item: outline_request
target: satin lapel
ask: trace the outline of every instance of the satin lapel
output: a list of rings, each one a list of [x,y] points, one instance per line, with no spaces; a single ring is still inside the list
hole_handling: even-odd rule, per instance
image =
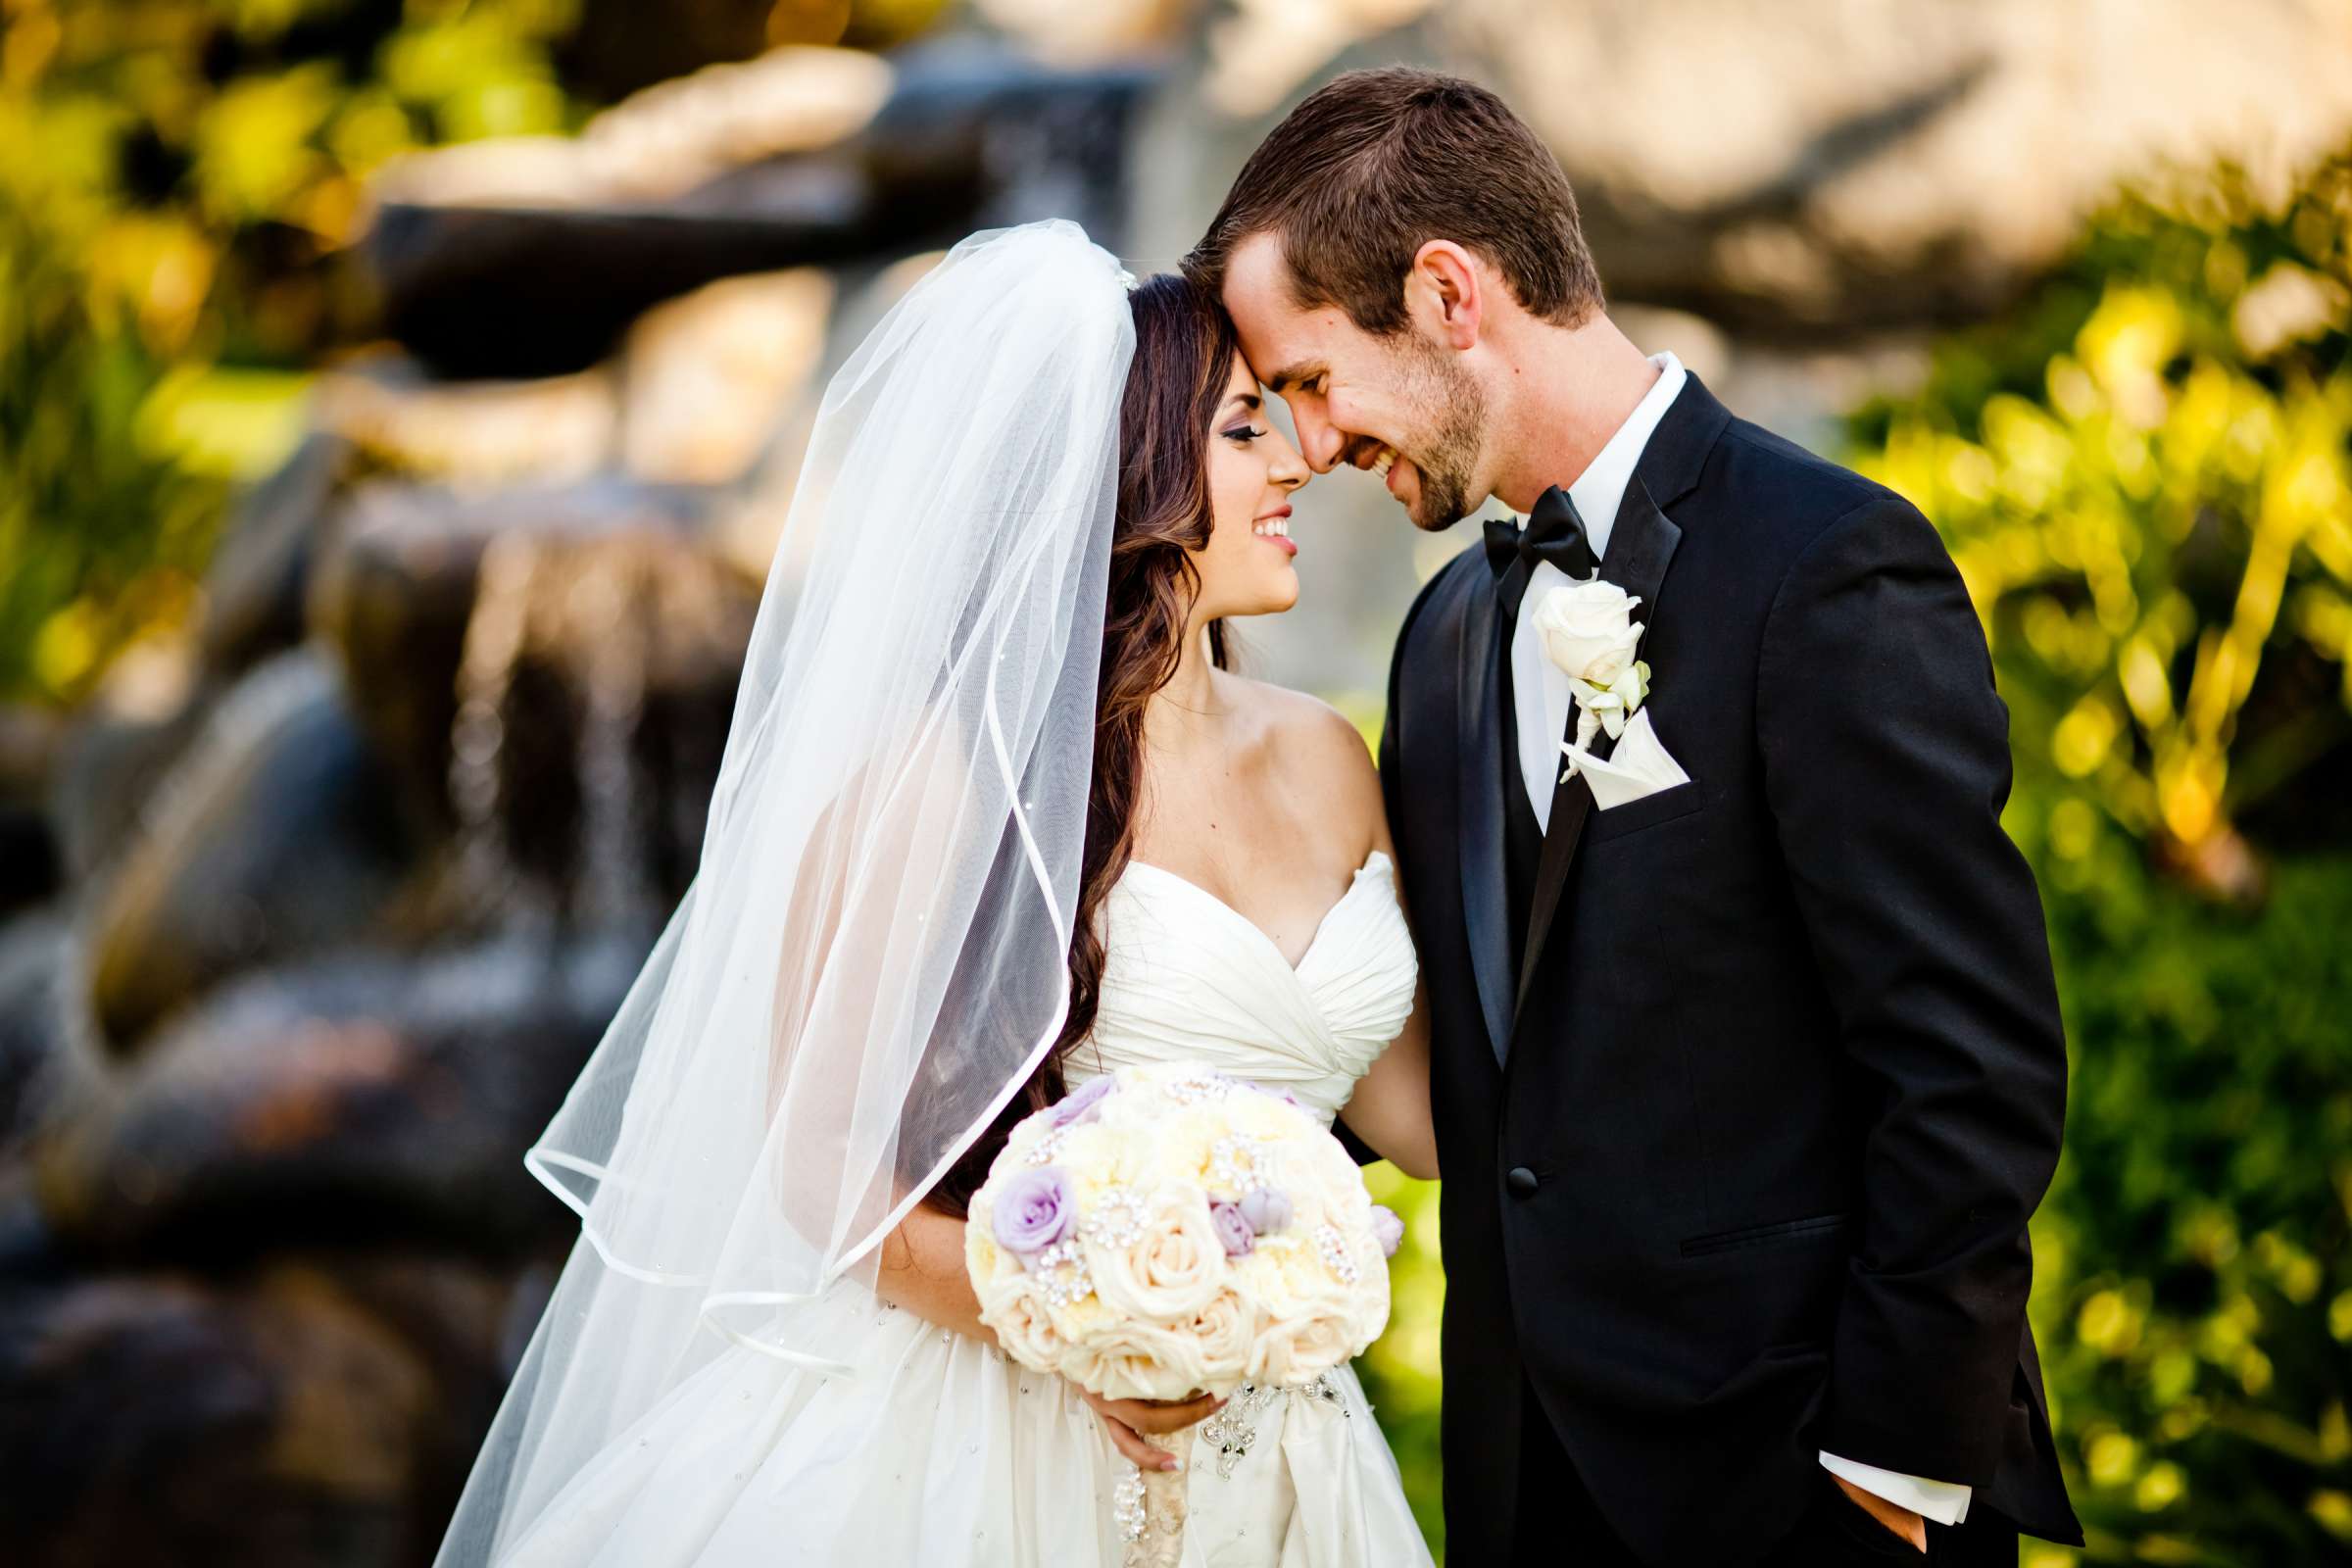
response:
[[[1465,927],[1482,1010],[1498,1065],[1506,1053],[1513,1012],[1509,968],[1509,929],[1504,866],[1503,783],[1501,776],[1500,673],[1497,649],[1499,610],[1489,578],[1479,571],[1467,585],[1457,667],[1457,760],[1461,818],[1460,868]]]
[[[1682,532],[1659,509],[1639,471],[1628,484],[1599,575],[1642,601],[1634,614],[1646,622],[1654,617],[1659,591]],[[1580,777],[1555,787],[1530,911],[1525,954],[1514,1001],[1514,1021],[1534,976],[1593,802],[1589,785]]]

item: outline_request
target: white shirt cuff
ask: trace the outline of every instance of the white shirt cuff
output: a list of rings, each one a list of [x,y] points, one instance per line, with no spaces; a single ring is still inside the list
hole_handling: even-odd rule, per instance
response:
[[[1961,1523],[1966,1519],[1973,1489],[1966,1485],[1932,1480],[1874,1467],[1822,1451],[1818,1459],[1826,1469],[1882,1498],[1947,1527]]]

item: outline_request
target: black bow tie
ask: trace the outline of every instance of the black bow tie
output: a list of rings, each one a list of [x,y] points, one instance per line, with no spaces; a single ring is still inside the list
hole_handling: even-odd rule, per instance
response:
[[[1546,490],[1536,504],[1523,530],[1504,518],[1490,518],[1485,525],[1486,552],[1505,612],[1515,616],[1536,564],[1548,562],[1574,581],[1591,578],[1598,565],[1583,521],[1567,492],[1556,485]]]

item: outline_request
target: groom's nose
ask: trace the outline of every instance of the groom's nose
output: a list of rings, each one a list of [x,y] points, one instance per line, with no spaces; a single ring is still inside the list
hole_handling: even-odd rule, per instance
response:
[[[1328,473],[1338,465],[1347,445],[1346,437],[1320,413],[1310,410],[1294,409],[1294,423],[1298,433],[1300,453],[1316,473]]]

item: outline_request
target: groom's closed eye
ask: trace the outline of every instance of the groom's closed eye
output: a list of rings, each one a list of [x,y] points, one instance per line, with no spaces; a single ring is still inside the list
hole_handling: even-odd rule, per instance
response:
[[[1284,367],[1265,381],[1266,387],[1278,395],[1288,395],[1294,391],[1308,392],[1320,392],[1328,371],[1327,367],[1311,363]]]

